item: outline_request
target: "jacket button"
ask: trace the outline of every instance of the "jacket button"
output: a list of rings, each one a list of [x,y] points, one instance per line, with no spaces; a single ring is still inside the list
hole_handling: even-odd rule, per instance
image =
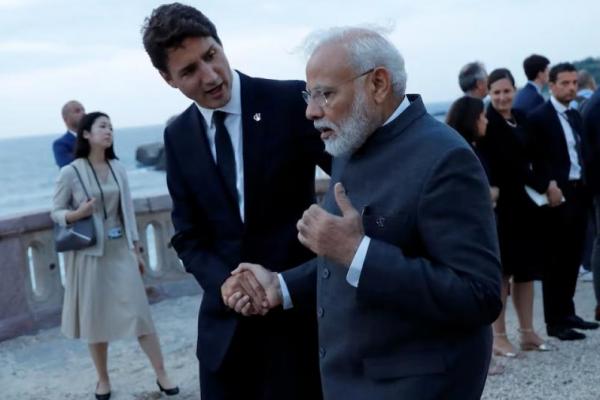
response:
[[[323,279],[328,279],[330,275],[330,270],[327,268],[325,268],[323,269],[321,274]]]
[[[326,354],[326,350],[322,347],[319,347],[319,356],[320,358],[324,358],[325,354]]]
[[[322,318],[324,314],[324,309],[321,307],[319,307],[317,311],[317,316],[320,318]]]

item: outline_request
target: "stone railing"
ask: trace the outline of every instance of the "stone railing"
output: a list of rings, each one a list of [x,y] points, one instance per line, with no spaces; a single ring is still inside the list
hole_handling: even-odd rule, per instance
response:
[[[34,332],[41,328],[56,326],[60,321],[64,289],[64,284],[62,255],[55,253],[52,231],[53,225],[47,210],[0,218],[0,341],[26,333]],[[150,302],[155,302],[168,297],[175,297],[200,293],[201,289],[191,275],[187,274],[169,242],[173,234],[173,227],[170,219],[171,201],[168,195],[135,199],[134,203],[138,230],[146,261],[147,269],[143,277]],[[327,188],[328,180],[319,178],[316,182],[317,195],[320,199]]]

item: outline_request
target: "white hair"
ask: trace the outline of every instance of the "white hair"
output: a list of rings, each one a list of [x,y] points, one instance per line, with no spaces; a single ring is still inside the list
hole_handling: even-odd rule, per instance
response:
[[[338,42],[347,52],[351,66],[355,72],[359,74],[377,67],[385,67],[391,75],[392,89],[395,96],[400,97],[405,94],[407,77],[404,64],[404,60],[401,54],[391,42],[383,36],[383,28],[348,27],[335,27],[313,32],[305,39],[304,46],[305,52],[309,58],[317,50],[324,45]]]

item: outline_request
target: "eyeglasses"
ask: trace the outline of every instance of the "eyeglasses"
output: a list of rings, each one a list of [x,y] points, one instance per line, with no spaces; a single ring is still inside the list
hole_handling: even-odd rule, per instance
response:
[[[314,91],[306,90],[302,91],[302,96],[307,105],[312,101],[316,102],[314,103],[320,107],[324,107],[328,105],[328,102],[332,96],[340,87],[357,79],[369,74],[375,70],[375,67],[368,70],[341,83],[334,87],[323,88],[315,89]]]

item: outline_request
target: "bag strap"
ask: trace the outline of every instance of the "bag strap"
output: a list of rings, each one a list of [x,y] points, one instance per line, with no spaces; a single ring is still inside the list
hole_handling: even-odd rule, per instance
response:
[[[77,168],[73,165],[71,165],[75,171],[82,187],[86,195],[88,201],[91,200],[91,199],[85,186],[82,179],[80,174]]]

